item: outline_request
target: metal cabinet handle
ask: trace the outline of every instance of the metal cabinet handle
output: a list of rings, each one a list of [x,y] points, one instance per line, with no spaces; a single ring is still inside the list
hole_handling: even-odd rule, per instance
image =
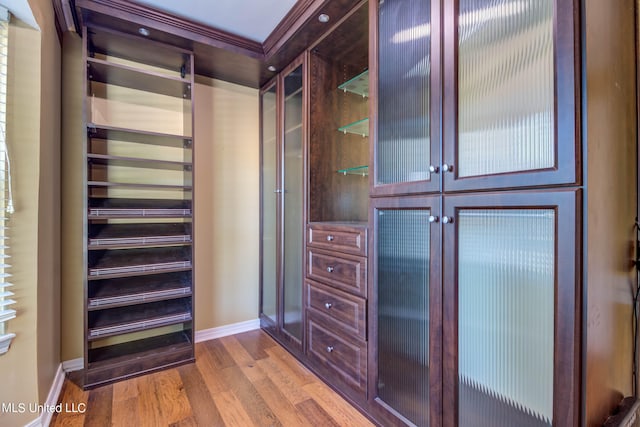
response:
[[[333,352],[334,348],[333,346],[327,346],[326,351],[330,353]]]
[[[277,189],[272,192],[279,194],[283,192],[282,190],[278,189]]]
[[[328,302],[324,304],[324,305],[326,309],[331,309],[332,307],[332,303]]]
[[[438,166],[432,165],[430,165],[429,168],[429,172],[432,173],[438,173],[439,171],[439,170]]]
[[[333,241],[334,241],[334,236],[332,235],[327,235],[326,240],[330,242]]]
[[[329,265],[326,269],[327,272],[332,273],[334,271],[334,267],[330,266]]]
[[[429,218],[429,222],[432,223],[437,223],[439,220],[438,216],[430,216]]]
[[[442,167],[443,172],[453,172],[453,165],[445,164],[443,164]]]
[[[442,221],[444,224],[453,223],[454,219],[453,217],[445,216],[443,216]]]

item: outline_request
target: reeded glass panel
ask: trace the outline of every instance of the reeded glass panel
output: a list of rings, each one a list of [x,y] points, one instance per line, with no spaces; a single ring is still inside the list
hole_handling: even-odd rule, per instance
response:
[[[429,426],[429,299],[430,237],[429,210],[388,210],[378,210],[378,314],[378,397],[418,426]]]
[[[458,263],[459,415],[460,425],[466,427],[483,426],[551,426],[553,411],[554,296],[555,270],[555,211],[550,209],[508,210],[461,210],[458,214]]]
[[[430,157],[430,18],[430,1],[396,0],[379,1],[379,46],[378,125],[376,184],[384,184],[427,180],[431,177],[429,173]]]
[[[459,0],[458,35],[459,50],[458,67],[458,176],[464,177],[551,168],[556,162],[554,145],[554,109],[553,34],[554,0]]]
[[[285,87],[284,148],[284,292],[284,329],[298,339],[302,339],[302,300],[303,278],[302,272],[303,260],[303,222],[302,218],[303,200],[303,191],[302,112],[302,65],[285,77],[284,83]]]
[[[262,193],[262,249],[262,303],[261,312],[276,323],[277,307],[276,303],[277,297],[277,209],[277,196],[274,191],[277,187],[277,154],[276,131],[276,88],[275,86],[262,95]]]

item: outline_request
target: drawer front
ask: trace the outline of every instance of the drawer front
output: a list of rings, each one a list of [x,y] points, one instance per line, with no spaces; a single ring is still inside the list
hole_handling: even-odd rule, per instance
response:
[[[348,340],[333,332],[330,327],[325,327],[322,321],[317,319],[315,316],[310,316],[307,321],[308,327],[308,352],[310,357],[327,368],[334,373],[344,382],[358,391],[366,391],[367,354],[366,343],[355,340]]]
[[[326,321],[343,330],[346,334],[355,336],[366,341],[366,304],[364,299],[317,283],[307,282],[306,285],[307,306],[315,312],[326,316]]]
[[[330,226],[323,224],[309,224],[308,229],[308,245],[311,246],[329,250],[333,250],[363,256],[367,256],[367,232],[366,228],[359,227],[339,226]]]
[[[313,249],[308,249],[307,254],[307,271],[308,277],[334,286],[338,288],[366,298],[367,268],[367,262],[366,258],[353,256],[344,254],[336,257],[334,254]]]

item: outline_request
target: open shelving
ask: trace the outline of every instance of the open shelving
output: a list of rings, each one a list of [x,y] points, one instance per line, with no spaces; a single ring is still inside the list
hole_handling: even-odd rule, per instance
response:
[[[337,130],[345,134],[349,133],[362,136],[363,138],[369,136],[369,118],[365,118],[340,127]]]
[[[369,72],[370,71],[366,70],[361,73],[343,83],[338,86],[338,89],[344,92],[348,92],[365,97],[369,97]]]
[[[86,197],[85,360],[84,387],[88,388],[193,360],[193,136],[193,56],[191,52],[104,28],[85,28],[83,32],[86,56],[87,109],[86,136]]]

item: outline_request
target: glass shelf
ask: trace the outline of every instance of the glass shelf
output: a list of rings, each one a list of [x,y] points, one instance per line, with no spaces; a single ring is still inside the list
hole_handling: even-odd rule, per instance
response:
[[[344,175],[355,175],[364,176],[362,177],[368,176],[368,165],[364,165],[366,166],[360,166],[338,170],[337,173]]]
[[[365,118],[338,128],[338,131],[345,133],[343,134],[350,133],[360,135],[363,137],[368,137],[369,133],[369,119]]]
[[[368,97],[369,93],[369,77],[368,70],[365,71],[338,86],[338,89],[346,92],[350,92],[359,95],[363,97]]]

